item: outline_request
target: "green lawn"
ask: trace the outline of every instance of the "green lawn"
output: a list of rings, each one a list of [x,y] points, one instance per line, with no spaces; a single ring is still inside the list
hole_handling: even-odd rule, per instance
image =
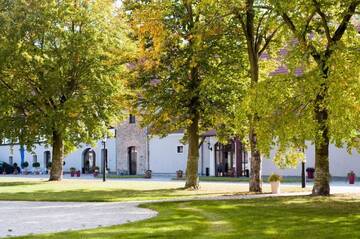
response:
[[[133,201],[152,200],[177,198],[187,198],[205,196],[217,196],[222,195],[245,194],[248,190],[248,184],[224,183],[202,183],[200,190],[183,190],[184,182],[180,181],[170,181],[166,182],[152,181],[115,180],[104,182],[98,179],[90,180],[83,180],[79,179],[71,180],[64,180],[61,182],[49,182],[44,179],[15,178],[11,177],[0,177],[0,200],[14,200],[37,201],[98,201],[102,202],[125,201]],[[284,191],[292,192],[294,191],[303,191],[299,186],[293,186],[289,187],[284,187]],[[270,192],[269,185],[263,188],[265,192]]]
[[[96,239],[100,238],[107,239],[123,238],[130,239],[157,238],[171,238],[222,239],[235,238],[258,239],[293,239],[297,238],[306,239],[360,238],[360,199],[333,197],[327,198],[305,197],[297,198],[274,198],[250,200],[206,201],[199,201],[172,203],[165,203],[149,204],[144,206],[158,211],[159,215],[152,219],[120,226],[54,234],[20,237],[26,239],[81,239]]]
[[[107,177],[105,178],[110,179],[143,179],[144,177],[144,175],[120,175],[110,174],[105,176]],[[97,177],[97,178],[101,178],[102,180],[102,176],[100,173]]]
[[[199,179],[200,181],[207,182],[249,182],[249,178],[247,177],[224,177],[206,176],[200,176]],[[282,182],[289,183],[301,183],[301,178],[299,177],[283,177]],[[268,182],[268,177],[263,177],[263,181],[266,182]],[[173,178],[173,180],[185,180],[183,179],[179,179]]]

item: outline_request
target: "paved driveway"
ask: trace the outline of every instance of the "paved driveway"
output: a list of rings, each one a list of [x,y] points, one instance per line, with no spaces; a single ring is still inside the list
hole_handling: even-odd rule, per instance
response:
[[[70,230],[77,230],[122,224],[128,222],[146,219],[157,215],[157,212],[148,209],[138,208],[136,203],[85,203],[51,202],[16,202],[0,201],[0,237],[15,236],[65,231]]]

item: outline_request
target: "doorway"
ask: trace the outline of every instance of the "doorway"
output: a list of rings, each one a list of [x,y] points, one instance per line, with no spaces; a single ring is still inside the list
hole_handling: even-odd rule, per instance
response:
[[[47,168],[49,167],[49,163],[51,162],[51,152],[49,151],[44,151],[44,167]]]
[[[215,168],[216,170],[215,175],[218,176],[229,177],[233,177],[234,175],[234,153],[235,151],[232,143],[228,144],[225,145],[218,142],[218,143],[215,144]]]
[[[96,154],[94,150],[90,148],[83,150],[83,164],[82,173],[86,174],[91,173],[93,173],[96,166]]]
[[[132,175],[136,175],[137,173],[137,155],[136,148],[133,146],[129,147],[128,148],[128,154],[129,170],[129,174]]]

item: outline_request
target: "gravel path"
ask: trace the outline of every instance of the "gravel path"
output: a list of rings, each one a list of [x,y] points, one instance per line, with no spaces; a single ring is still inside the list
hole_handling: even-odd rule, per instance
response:
[[[0,237],[17,236],[32,234],[36,234],[74,230],[88,229],[93,228],[123,224],[129,222],[147,219],[156,216],[157,212],[147,209],[137,207],[139,203],[88,203],[42,202],[32,202],[0,201]]]

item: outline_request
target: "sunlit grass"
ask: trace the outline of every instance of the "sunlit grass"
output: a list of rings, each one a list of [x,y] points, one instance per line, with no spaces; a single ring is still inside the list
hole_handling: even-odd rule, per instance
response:
[[[44,179],[14,178],[5,177],[0,177],[0,200],[15,200],[38,201],[99,201],[103,202],[126,201],[139,201],[148,200],[192,198],[195,197],[246,194],[249,186],[245,183],[202,183],[200,190],[183,190],[184,182],[180,181],[153,181],[115,180],[104,182],[98,179],[90,180],[82,180],[78,179],[74,180],[67,179],[60,182],[49,182]],[[283,191],[302,191],[301,187],[291,186],[289,187],[283,187]],[[270,193],[269,185],[264,188],[265,193]]]
[[[272,198],[245,200],[207,201],[172,202],[149,204],[144,206],[158,211],[160,215],[149,220],[117,226],[80,231],[22,237],[28,239],[63,239],[67,238],[76,239],[94,239],[99,238],[110,239],[121,238],[132,239],[155,238],[172,238],[223,239],[236,238],[259,239],[289,239],[300,238],[304,239],[341,238],[360,238],[360,199],[356,197],[332,197],[328,198],[306,197],[298,197],[296,198]]]

